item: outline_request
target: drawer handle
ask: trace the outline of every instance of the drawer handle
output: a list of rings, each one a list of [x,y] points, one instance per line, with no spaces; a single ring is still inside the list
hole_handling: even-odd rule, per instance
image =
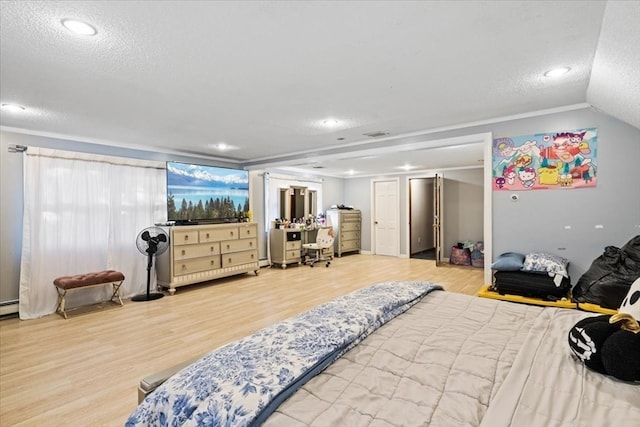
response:
[[[230,244],[227,244],[227,249],[230,249]]]
[[[251,232],[248,228],[246,231],[248,236],[249,234],[250,236]]]
[[[209,233],[206,233],[206,238],[209,239],[210,235]]]
[[[250,241],[249,244],[249,246],[252,246],[253,245],[253,241]]]
[[[234,234],[234,232],[232,231],[230,231],[230,235],[233,236]]]
[[[214,260],[211,260],[210,263],[213,267],[214,264]]]
[[[212,245],[210,248],[211,253],[212,252],[214,252],[214,248]]]
[[[254,257],[254,254],[251,254],[251,259],[255,258]]]
[[[187,235],[185,235],[184,238],[185,241],[188,240],[189,236]]]
[[[186,269],[186,265],[184,264],[183,263],[181,267],[183,271],[184,270]]]
[[[187,253],[186,252],[185,250],[182,250],[181,253],[183,256]]]
[[[232,259],[230,258],[228,258],[228,263],[231,263],[232,261]]]

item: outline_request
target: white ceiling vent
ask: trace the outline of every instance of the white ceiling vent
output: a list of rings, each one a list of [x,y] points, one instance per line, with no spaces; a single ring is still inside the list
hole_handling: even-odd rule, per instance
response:
[[[390,135],[390,132],[382,131],[374,131],[366,133],[362,134],[365,136],[372,137],[379,137],[383,136]]]

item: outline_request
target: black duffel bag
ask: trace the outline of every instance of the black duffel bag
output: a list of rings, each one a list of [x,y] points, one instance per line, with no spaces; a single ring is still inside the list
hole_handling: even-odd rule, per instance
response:
[[[640,234],[630,240],[621,248],[610,246],[605,247],[604,253],[594,260],[589,269],[580,278],[572,290],[573,299],[578,302],[596,304],[606,308],[617,309],[628,292],[631,285],[640,275]]]

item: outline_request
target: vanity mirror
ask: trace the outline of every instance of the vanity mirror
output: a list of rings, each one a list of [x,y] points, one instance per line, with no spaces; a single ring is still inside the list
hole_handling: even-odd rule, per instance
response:
[[[294,219],[305,218],[309,215],[313,215],[315,217],[317,214],[317,190],[311,190],[307,187],[297,186],[291,186],[286,188],[280,188],[279,206],[280,204],[279,217],[281,218],[290,220]]]

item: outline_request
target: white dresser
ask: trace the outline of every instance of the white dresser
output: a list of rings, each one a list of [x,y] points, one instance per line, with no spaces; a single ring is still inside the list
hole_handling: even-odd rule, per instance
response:
[[[171,295],[175,294],[176,287],[207,281],[232,275],[241,274],[252,271],[257,275],[259,271],[259,265],[257,245],[257,223],[234,223],[228,224],[177,226],[168,228],[170,247],[156,259],[156,267],[158,278],[158,285],[168,289]]]

